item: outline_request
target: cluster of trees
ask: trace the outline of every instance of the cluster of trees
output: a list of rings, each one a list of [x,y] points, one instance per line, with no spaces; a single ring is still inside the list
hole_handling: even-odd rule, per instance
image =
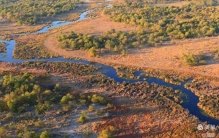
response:
[[[183,59],[184,63],[191,66],[204,65],[206,64],[206,60],[208,57],[202,53],[196,55],[191,53],[187,53],[189,54],[183,54]]]
[[[145,30],[150,33],[151,39],[156,39],[160,37],[163,37],[167,39],[179,39],[199,37],[216,35],[219,31],[219,14],[215,14],[219,12],[219,7],[215,6],[201,6],[194,4],[189,4],[181,7],[169,6],[151,6],[146,4],[140,3],[136,3],[127,3],[123,5],[118,5],[111,8],[105,9],[105,14],[109,15],[112,21],[119,22],[124,22],[128,24],[141,26]]]
[[[50,17],[58,14],[64,12],[74,9],[79,1],[80,0],[76,0],[73,2],[70,0],[39,0],[35,1],[31,0],[0,0],[0,16],[2,16],[2,17],[10,20],[11,21],[15,21],[19,24],[33,24],[37,22],[41,17]]]
[[[104,48],[111,51],[115,51],[115,52],[119,51],[124,54],[126,48],[142,47],[145,43],[148,47],[149,46],[155,45],[155,43],[161,43],[166,39],[162,36],[156,37],[149,34],[142,30],[134,32],[132,31],[128,32],[116,31],[113,29],[109,31],[100,36],[94,36],[72,32],[68,34],[62,34],[57,37],[58,41],[62,42],[59,46],[62,48],[74,50],[79,49],[90,49],[89,52],[95,51],[94,49],[100,48]],[[95,53],[91,53],[91,55],[95,55]]]
[[[42,121],[43,116],[39,115],[35,116],[35,114],[43,114],[47,111],[57,111],[56,114],[60,117],[64,112],[66,116],[66,114],[79,104],[80,105],[89,105],[95,103],[103,105],[107,105],[107,101],[105,97],[100,95],[94,94],[85,94],[74,92],[76,93],[69,93],[70,91],[67,87],[61,86],[58,84],[47,84],[41,79],[45,80],[45,76],[40,77],[34,76],[26,73],[22,75],[5,75],[0,78],[0,113],[5,115],[1,121],[2,125],[0,128],[0,137],[5,137],[9,136],[8,131],[9,129],[13,128],[16,132],[17,137],[21,138],[25,137],[42,138],[47,138],[54,137],[53,133],[49,133],[50,129],[46,129],[49,125],[46,120]],[[79,122],[83,123],[87,120],[85,115],[81,114]],[[9,125],[9,119],[11,121],[13,116],[13,120]],[[32,129],[32,127],[38,127],[36,132],[36,128]],[[24,123],[21,126],[20,122]],[[54,106],[58,108],[53,109]],[[29,121],[23,121],[27,119]],[[47,124],[47,126],[44,125]]]
[[[50,91],[42,86],[38,85],[36,80],[32,76],[28,74],[23,74],[25,75],[14,77],[16,76],[10,75],[5,75],[2,80],[0,84],[0,96],[1,94],[0,103],[0,112],[8,111],[15,112],[19,112],[17,113],[23,112],[29,108],[27,107],[34,106],[35,108],[35,112],[38,114],[42,114],[50,108],[50,104],[54,103],[56,104],[60,104],[64,106],[70,105],[68,105],[70,101],[80,102],[82,104],[88,103],[92,103],[107,104],[107,103],[106,99],[102,96],[94,94],[92,95],[77,95],[73,96],[70,94],[65,92],[66,90],[61,88],[60,84],[56,84]]]
[[[23,112],[31,106],[35,106],[35,109],[36,113],[40,114],[45,112],[45,111],[49,109],[50,105],[50,103],[59,102],[61,98],[59,93],[61,89],[59,84],[56,85],[53,90],[49,90],[45,89],[38,84],[37,83],[32,76],[28,74],[25,74],[21,76],[5,75],[3,79],[0,84],[0,90],[1,94],[0,103],[0,110],[1,112],[5,111],[18,112]]]

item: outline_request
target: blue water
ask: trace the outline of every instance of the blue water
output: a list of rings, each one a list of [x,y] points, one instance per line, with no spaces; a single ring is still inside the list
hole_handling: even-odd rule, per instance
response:
[[[120,83],[125,82],[132,83],[145,81],[145,77],[149,84],[154,83],[165,86],[173,88],[175,90],[181,90],[187,96],[189,100],[183,103],[182,106],[183,108],[188,109],[189,113],[197,117],[200,121],[204,122],[206,121],[211,124],[215,125],[219,125],[219,120],[203,115],[197,105],[198,101],[199,103],[199,98],[191,91],[185,88],[183,84],[181,85],[176,85],[168,83],[163,80],[156,78],[141,76],[138,80],[122,78],[118,77],[116,71],[113,67],[98,63],[95,63],[84,60],[66,59],[62,57],[55,58],[51,58],[39,59],[38,58],[26,60],[16,59],[13,58],[13,52],[15,45],[16,42],[13,40],[8,41],[2,40],[0,40],[0,42],[3,42],[6,46],[7,48],[6,53],[0,53],[0,61],[8,62],[13,63],[19,63],[31,61],[37,61],[58,62],[64,62],[81,63],[89,65],[91,64],[96,66],[101,67],[100,72],[106,76],[110,78],[115,80],[115,81]],[[51,29],[55,28],[83,20],[87,19],[86,16],[88,13],[93,11],[95,9],[91,9],[93,10],[86,11],[82,13],[77,21],[70,22],[66,21],[55,21],[51,23],[51,25],[45,27],[38,31],[33,33],[34,34],[44,33],[49,31]],[[135,72],[134,76],[139,76],[139,75],[144,72]]]

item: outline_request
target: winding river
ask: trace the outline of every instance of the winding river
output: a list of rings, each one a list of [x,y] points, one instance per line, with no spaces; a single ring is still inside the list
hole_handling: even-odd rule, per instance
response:
[[[0,53],[0,61],[14,63],[19,63],[31,61],[37,61],[58,62],[66,62],[81,63],[89,65],[90,64],[100,67],[101,67],[100,72],[106,76],[110,78],[115,80],[117,82],[121,83],[125,81],[126,82],[132,83],[144,81],[144,77],[145,78],[149,84],[154,83],[161,85],[168,86],[166,87],[171,87],[176,90],[180,90],[184,93],[185,93],[189,100],[183,103],[182,107],[189,110],[190,114],[191,114],[197,117],[200,121],[204,122],[206,121],[211,124],[215,125],[219,125],[219,120],[210,117],[202,114],[200,109],[198,108],[197,103],[199,102],[199,98],[191,91],[185,88],[184,84],[180,85],[176,85],[168,83],[167,83],[163,80],[156,78],[141,76],[140,79],[136,80],[132,80],[118,77],[116,71],[113,67],[98,63],[95,63],[84,60],[66,59],[62,57],[55,58],[37,59],[38,58],[28,60],[14,59],[13,57],[13,53],[15,45],[15,40],[6,41],[4,40],[0,40],[0,42],[3,42],[6,46],[7,48],[6,53]],[[49,26],[44,27],[40,30],[36,32],[35,32],[31,34],[36,34],[48,32],[51,29],[74,23],[80,21],[87,19],[86,15],[94,10],[95,9],[93,9],[81,13],[81,14],[78,20],[74,21],[56,21],[52,22]],[[106,6],[109,8],[110,4]],[[28,35],[26,34],[19,34],[22,35]]]

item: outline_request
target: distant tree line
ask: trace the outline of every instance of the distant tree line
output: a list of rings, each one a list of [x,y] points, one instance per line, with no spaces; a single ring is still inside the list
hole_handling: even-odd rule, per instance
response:
[[[192,2],[199,5],[208,6],[214,6],[218,5],[219,1],[219,0],[125,0],[127,4],[128,3],[134,3],[132,2],[136,3],[140,3],[153,4],[163,4],[174,3],[178,2],[187,1]]]
[[[36,0],[38,1],[32,0],[0,0],[0,16],[9,20],[17,22],[19,24],[33,24],[37,22],[40,18],[45,17],[51,17],[60,13],[68,11],[74,9],[79,1],[80,0],[76,0],[73,2],[70,0]]]
[[[112,21],[119,22],[124,22],[128,24],[141,26],[143,30],[144,30],[150,33],[149,37],[153,40],[161,37],[165,37],[165,39],[180,39],[200,37],[217,35],[219,32],[219,7],[215,6],[202,6],[195,4],[189,4],[181,7],[171,6],[150,6],[147,4],[143,4],[139,2],[130,2],[132,3],[127,3],[123,5],[115,5],[111,8],[105,9],[105,14],[109,15]]]

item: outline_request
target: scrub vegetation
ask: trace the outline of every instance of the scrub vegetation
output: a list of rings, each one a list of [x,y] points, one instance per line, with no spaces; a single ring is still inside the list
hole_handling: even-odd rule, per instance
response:
[[[0,41],[0,52],[6,52],[6,46],[2,43]]]
[[[173,54],[170,43],[181,41],[175,39],[190,39],[217,36],[219,32],[219,0],[126,0],[122,1],[118,0],[102,2],[102,6],[96,1],[85,2],[84,7],[98,7],[94,18],[100,18],[104,21],[122,25],[128,25],[118,31],[112,28],[95,31],[91,33],[80,33],[77,29],[69,29],[73,25],[81,25],[82,21],[67,25],[53,30],[44,34],[34,34],[19,36],[7,36],[14,39],[16,43],[12,58],[24,59],[47,58],[41,61],[31,60],[20,63],[12,63],[0,62],[0,137],[37,138],[95,137],[100,138],[127,137],[168,138],[190,137],[201,138],[204,134],[196,128],[199,123],[206,126],[207,122],[200,122],[199,116],[191,115],[189,103],[194,107],[196,103],[203,113],[209,117],[219,119],[219,79],[215,76],[206,76],[197,73],[187,72],[183,69],[179,71],[170,69],[145,67],[146,61],[152,55],[160,58],[151,61],[157,65],[168,60],[169,56],[175,56],[174,62],[179,62],[178,66],[182,66],[191,70],[198,68],[202,65],[207,68],[207,63],[213,63],[210,68],[214,68],[219,56],[219,49],[212,45],[211,50],[205,47],[218,43],[216,39],[211,43],[204,44],[203,49],[195,48],[195,44],[191,49],[183,45],[183,49],[180,56],[180,50]],[[34,24],[45,19],[74,9],[80,4],[81,0],[54,0],[50,1],[10,0],[0,0],[0,20],[4,19],[21,24]],[[63,52],[79,52],[75,55],[88,54],[87,58],[91,59],[113,59],[105,62],[112,67],[106,68],[99,67],[100,64],[87,61],[81,63],[74,59],[64,59],[44,47],[47,44],[45,40],[50,37],[52,47],[57,44],[56,50]],[[136,57],[140,54],[147,55],[131,61],[133,57],[129,56],[129,52]],[[0,43],[0,52],[6,52],[6,46]],[[210,132],[219,136],[218,132],[219,126],[215,125],[216,130]],[[102,9],[108,3],[115,4],[110,7]],[[195,95],[182,88],[183,86],[192,91]],[[140,66],[135,66],[130,62],[138,62]],[[191,98],[196,95],[199,102]],[[134,27],[130,31],[125,27]],[[92,18],[86,20],[88,24]],[[149,49],[158,49],[155,52]],[[186,3],[180,5],[181,1]],[[82,32],[84,28],[79,27]],[[130,60],[129,64],[124,62]],[[93,17],[92,13],[88,15]]]
[[[95,73],[97,68],[91,65],[87,65],[71,63],[58,62],[54,63],[50,62],[26,62],[21,64],[11,64],[10,66],[14,66],[28,70],[34,69],[41,70],[46,70],[47,74],[43,75],[31,74],[26,73],[22,74],[4,72],[0,80],[1,96],[0,109],[3,119],[1,120],[2,126],[2,135],[7,136],[14,136],[23,137],[27,133],[37,137],[47,134],[51,137],[62,137],[65,135],[53,133],[55,129],[58,133],[61,128],[67,129],[71,124],[72,121],[81,126],[87,126],[86,130],[89,130],[89,134],[96,134],[100,137],[107,136],[119,136],[124,135],[123,132],[128,132],[137,137],[141,134],[134,132],[136,123],[140,123],[141,133],[146,132],[151,135],[155,132],[159,131],[162,135],[167,136],[171,130],[175,137],[188,135],[188,131],[192,135],[198,137],[201,135],[194,125],[198,120],[190,116],[187,110],[182,108],[182,104],[187,101],[185,95],[179,90],[174,90],[170,87],[162,86],[154,83],[150,84],[146,82],[126,83],[128,82],[117,83],[101,74]],[[80,91],[72,89],[63,83],[62,79],[55,81],[50,79],[52,73],[60,74],[69,73],[64,79],[72,86],[76,86]],[[146,119],[153,129],[149,131],[141,122],[144,121],[139,118]],[[163,73],[161,72],[154,72],[151,70],[145,69],[148,76],[155,76]],[[132,72],[138,71],[138,68],[131,68],[123,66],[119,68],[120,70],[126,68]],[[210,105],[217,105],[217,100],[204,106],[212,111]],[[184,78],[180,75],[172,75],[168,74],[169,78]],[[77,80],[85,79],[82,81],[69,81],[73,76],[77,76]],[[88,90],[97,90],[100,88],[104,93],[92,92]],[[203,103],[207,103],[208,99],[200,97],[202,99],[199,104]],[[171,127],[163,127],[171,122],[167,120],[172,120]],[[92,125],[92,129],[88,128],[90,122]],[[137,120],[133,123],[130,123],[131,120]],[[101,110],[98,106],[105,107]],[[92,123],[93,119],[94,117],[96,122]],[[158,127],[162,123],[162,129]],[[156,121],[159,117],[161,122]],[[82,93],[85,89],[89,91]],[[197,85],[197,89],[202,85]],[[46,120],[44,118],[54,118]],[[190,120],[185,124],[185,120]],[[79,129],[75,132],[79,133]],[[176,123],[181,120],[181,123]],[[60,84],[55,82],[62,82]],[[148,115],[152,117],[147,118]]]
[[[25,59],[42,58],[49,58],[56,57],[58,56],[44,48],[43,45],[43,41],[44,41],[46,36],[44,35],[40,35],[36,36],[32,36],[30,37],[22,36],[15,39],[17,40],[16,43],[15,48],[13,56],[18,59]]]
[[[169,40],[180,39],[193,38],[217,35],[219,31],[218,26],[218,14],[216,14],[219,10],[217,6],[210,6],[213,5],[217,5],[217,2],[210,5],[210,1],[200,0],[202,1],[193,1],[189,4],[181,7],[173,6],[153,6],[145,4],[139,1],[136,2],[126,1],[126,4],[122,5],[115,5],[111,8],[105,10],[105,14],[110,16],[110,20],[117,22],[124,22],[128,24],[133,25],[141,26],[143,31],[144,30],[148,32],[147,37],[148,44],[155,45],[164,41]]]

